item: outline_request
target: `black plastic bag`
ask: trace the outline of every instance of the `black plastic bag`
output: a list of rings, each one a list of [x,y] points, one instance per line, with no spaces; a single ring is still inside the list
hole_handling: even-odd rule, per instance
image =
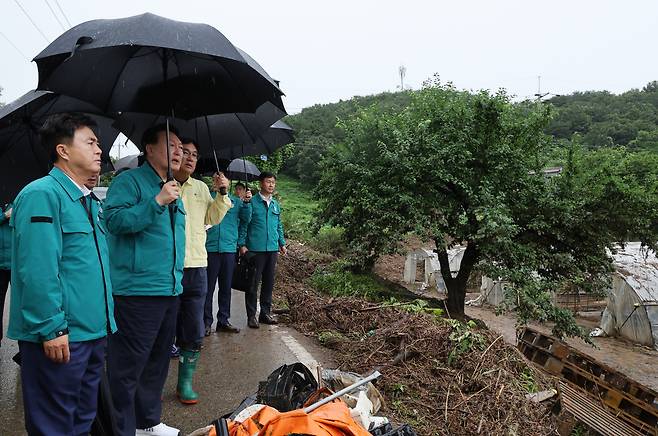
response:
[[[260,382],[257,397],[258,403],[267,405],[273,407],[281,412],[285,412],[301,408],[307,400],[318,388],[317,382],[313,375],[307,367],[301,363],[299,362],[289,365],[284,365],[273,371],[265,382]]]
[[[255,254],[248,252],[241,256],[237,254],[236,259],[236,263],[233,274],[232,281],[232,289],[244,292],[249,292],[252,288],[256,279],[254,258]]]

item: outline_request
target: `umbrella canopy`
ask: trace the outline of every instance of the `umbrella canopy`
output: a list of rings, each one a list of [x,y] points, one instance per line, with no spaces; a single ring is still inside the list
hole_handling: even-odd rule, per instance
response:
[[[117,171],[124,169],[130,169],[137,168],[139,165],[140,155],[129,155],[122,158],[113,163],[114,170]]]
[[[90,102],[107,112],[140,112],[175,116],[187,119],[209,114],[244,112],[255,112],[266,100],[283,109],[282,94],[275,81],[263,73],[262,68],[251,59],[247,60],[229,40],[216,29],[209,25],[176,21],[148,13],[127,18],[96,20],[85,22],[66,31],[35,57],[39,72],[39,89],[51,90]]]
[[[18,99],[0,109],[0,205],[11,201],[25,185],[38,178],[45,176],[51,168],[49,151],[42,147],[38,131],[47,117],[53,114],[65,112],[84,112],[97,123],[96,133],[103,153],[102,158],[104,167],[110,164],[109,151],[119,132],[112,127],[113,119],[100,115],[100,110],[92,105],[73,98],[44,91],[30,91]]]
[[[213,157],[213,149],[219,153],[219,149],[254,143],[259,135],[267,130],[271,124],[283,117],[286,113],[271,103],[265,103],[258,108],[255,113],[239,113],[212,115],[195,118],[188,121],[180,119],[170,118],[170,122],[179,130],[181,136],[192,138],[198,143],[202,156]],[[120,115],[114,125],[119,130],[142,150],[143,146],[141,142],[143,134],[148,128],[165,122],[165,116],[126,112]]]
[[[256,138],[252,144],[245,143],[235,146],[227,147],[223,147],[217,150],[217,156],[224,159],[233,159],[238,157],[251,156],[270,155],[278,149],[287,144],[294,142],[293,129],[283,121],[279,120],[273,124]]]
[[[230,179],[235,180],[243,180],[249,182],[257,179],[261,172],[253,163],[245,159],[233,159],[229,164],[224,174]]]
[[[294,137],[292,128],[284,122],[279,120],[256,138],[255,142],[242,145],[220,148],[216,150],[217,158],[221,161],[234,159],[239,157],[250,156],[270,155],[279,148],[287,144],[294,142]],[[205,154],[202,154],[197,163],[197,172],[202,173],[207,173],[215,171],[216,167],[214,156]]]

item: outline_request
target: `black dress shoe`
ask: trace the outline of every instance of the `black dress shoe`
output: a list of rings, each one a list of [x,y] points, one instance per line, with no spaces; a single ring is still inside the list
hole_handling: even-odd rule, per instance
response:
[[[240,329],[236,327],[229,323],[228,323],[224,325],[222,325],[218,324],[216,330],[218,332],[239,333]]]
[[[255,316],[248,318],[248,327],[252,328],[257,329],[259,328],[259,324]]]
[[[278,324],[278,322],[274,316],[270,314],[261,314],[259,317],[259,322],[263,324],[274,325]]]
[[[205,333],[204,333],[206,337],[210,336],[212,332],[212,330],[211,326],[206,326],[205,329]]]

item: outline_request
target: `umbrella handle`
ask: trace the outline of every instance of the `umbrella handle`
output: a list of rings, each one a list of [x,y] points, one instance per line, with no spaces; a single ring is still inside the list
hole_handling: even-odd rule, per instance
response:
[[[248,186],[248,176],[247,172],[246,159],[244,151],[244,144],[243,142],[241,146],[242,150],[242,158],[244,167],[245,179],[245,187]]]
[[[166,141],[165,148],[166,146],[167,167],[167,182],[171,181],[175,178],[173,178],[173,173],[170,160],[171,156],[169,144],[170,144],[170,132],[169,117],[167,117],[166,122]]]

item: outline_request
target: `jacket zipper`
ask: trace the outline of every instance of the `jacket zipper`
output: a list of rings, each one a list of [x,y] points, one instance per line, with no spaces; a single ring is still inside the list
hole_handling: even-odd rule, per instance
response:
[[[92,227],[92,230],[97,254],[99,261],[103,283],[104,293],[105,312],[106,318],[106,332],[109,337],[112,334],[111,329],[111,325],[109,316],[109,312],[108,293],[104,268],[97,237],[96,228],[91,211],[93,207],[90,203],[89,209],[87,209],[86,197],[81,197],[84,201],[83,206],[88,215],[88,218]]]
[[[173,251],[173,258],[172,275],[173,283],[172,292],[172,296],[176,296],[176,265],[177,261],[176,238],[176,223],[177,213],[176,206],[172,202],[168,206],[172,231]]]
[[[266,236],[265,249],[264,251],[268,252],[269,234],[269,226],[268,222],[269,216],[269,207],[270,207],[265,200],[262,201],[264,202],[266,209]]]

